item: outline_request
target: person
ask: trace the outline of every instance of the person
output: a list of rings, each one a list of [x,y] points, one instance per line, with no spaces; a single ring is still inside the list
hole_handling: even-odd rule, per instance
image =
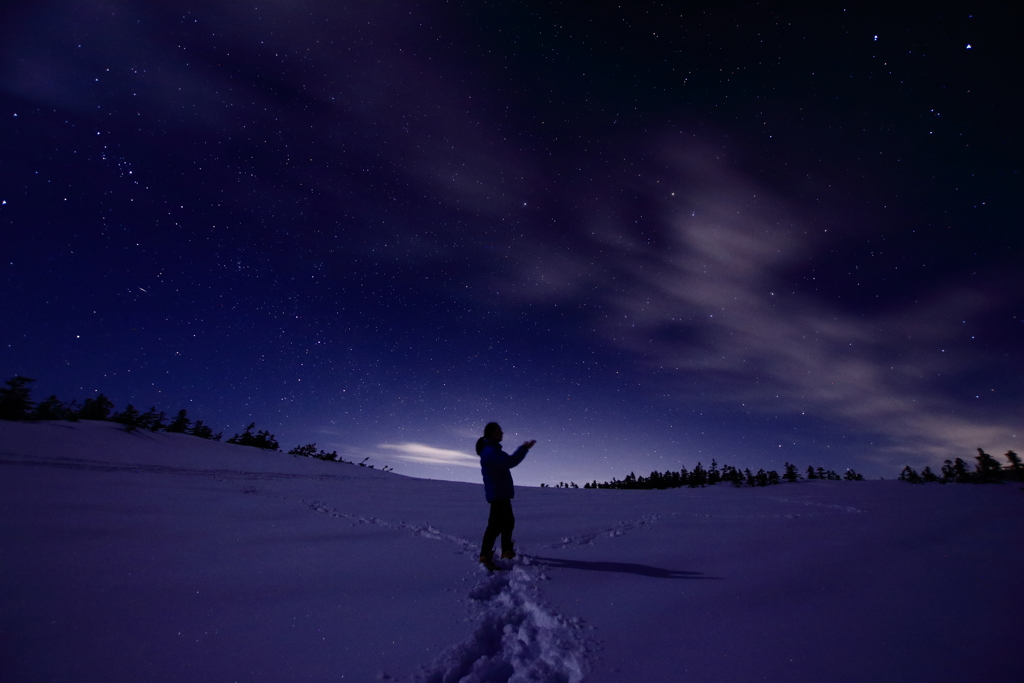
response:
[[[536,444],[535,440],[525,442],[511,455],[504,452],[501,446],[503,435],[501,428],[495,421],[485,425],[484,436],[477,440],[476,451],[480,459],[486,499],[490,506],[490,512],[481,548],[480,563],[492,571],[498,568],[493,559],[494,545],[496,538],[501,537],[502,559],[512,559],[515,555],[512,538],[515,521],[510,500],[514,497],[514,487],[510,469],[521,463],[530,449]]]

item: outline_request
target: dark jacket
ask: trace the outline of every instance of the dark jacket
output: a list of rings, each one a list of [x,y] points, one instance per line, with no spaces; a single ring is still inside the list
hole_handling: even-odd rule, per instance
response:
[[[485,489],[486,501],[491,502],[498,500],[511,500],[514,496],[514,487],[510,469],[520,464],[529,450],[522,445],[511,455],[504,452],[501,447],[500,443],[481,437],[476,444],[476,449],[481,461],[481,467]]]

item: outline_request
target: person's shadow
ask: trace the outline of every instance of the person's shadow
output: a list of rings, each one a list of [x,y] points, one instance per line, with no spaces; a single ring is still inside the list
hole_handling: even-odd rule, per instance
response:
[[[718,579],[719,577],[704,576],[699,572],[684,571],[660,568],[641,564],[607,561],[587,561],[531,556],[535,564],[555,569],[574,569],[590,571],[597,571],[627,573],[656,578],[685,579]]]

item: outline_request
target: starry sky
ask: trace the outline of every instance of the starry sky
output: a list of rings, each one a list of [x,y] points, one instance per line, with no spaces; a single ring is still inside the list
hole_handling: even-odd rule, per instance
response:
[[[904,466],[1023,448],[1024,306],[1020,112],[1021,16],[995,3],[929,3],[925,9],[820,3],[525,2],[78,2],[6,2],[0,23],[0,372],[35,377],[34,396],[79,400],[105,393],[116,405],[187,412],[229,437],[253,421],[287,448],[306,443],[413,476],[479,481],[473,443],[490,419],[503,424],[507,448],[537,438],[517,483],[601,480],[710,463],[781,470],[785,462],[894,478]]]

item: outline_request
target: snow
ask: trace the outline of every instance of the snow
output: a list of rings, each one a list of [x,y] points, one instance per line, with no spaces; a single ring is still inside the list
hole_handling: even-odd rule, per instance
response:
[[[1024,498],[1020,485],[910,485],[895,481],[805,482],[749,490],[723,486],[659,491],[518,488],[514,503],[520,556],[508,571],[488,575],[475,561],[487,513],[481,485],[410,478],[370,469],[164,433],[128,434],[111,422],[0,423],[0,681],[381,681],[697,681],[1021,681],[1024,676],[1018,641],[1024,622],[1020,572],[1024,564]]]

